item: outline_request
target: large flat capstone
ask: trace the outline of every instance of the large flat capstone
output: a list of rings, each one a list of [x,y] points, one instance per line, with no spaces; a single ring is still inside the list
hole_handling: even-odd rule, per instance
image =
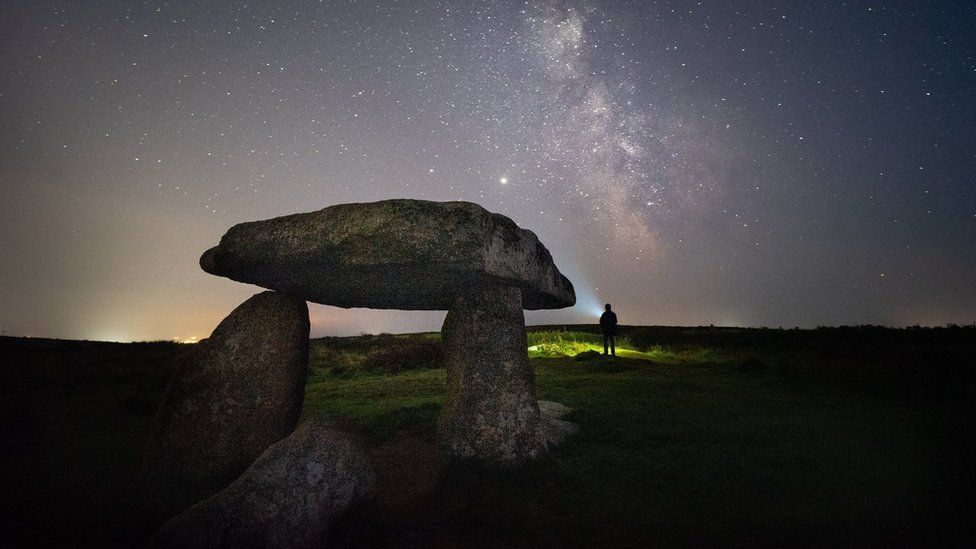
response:
[[[202,254],[200,266],[209,273],[287,293],[313,302],[344,307],[361,307],[418,310],[450,310],[457,296],[488,285],[520,288],[524,309],[562,308],[575,304],[573,284],[557,270],[550,254],[533,232],[520,228],[510,219],[472,203],[396,199],[370,203],[339,204],[317,211],[234,225],[222,238],[219,245]]]

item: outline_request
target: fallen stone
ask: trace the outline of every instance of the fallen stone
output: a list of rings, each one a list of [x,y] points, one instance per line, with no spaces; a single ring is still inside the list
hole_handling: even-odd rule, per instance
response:
[[[562,443],[565,439],[579,432],[579,427],[574,423],[561,419],[575,410],[558,402],[539,400],[538,404],[540,412],[540,439],[547,450],[552,450]]]
[[[539,400],[538,405],[541,413],[557,419],[564,417],[574,411],[573,409],[558,402]]]
[[[518,227],[512,220],[471,203],[398,199],[370,203],[340,204],[317,211],[240,224],[227,231],[219,245],[206,251],[200,259],[201,268],[209,273],[303,297],[310,301],[334,306],[424,310],[445,310],[451,308],[455,297],[471,289],[490,285],[515,287],[522,291],[522,306],[527,309],[561,308],[575,304],[573,285],[557,269],[550,254],[533,232]]]
[[[290,437],[273,444],[232,484],[217,494],[197,504],[171,520],[155,535],[150,545],[158,548],[181,547],[264,547],[291,548],[324,547],[330,526],[343,511],[355,503],[372,497],[375,490],[375,476],[370,462],[358,443],[341,431],[316,422],[302,424]]]
[[[170,516],[224,488],[237,477],[270,445],[285,437],[294,429],[302,409],[308,358],[309,317],[305,300],[274,292],[264,292],[251,297],[224,319],[209,338],[196,346],[187,360],[178,367],[154,419],[146,449],[142,474],[149,505],[165,516]]]
[[[569,437],[579,432],[579,427],[574,423],[551,416],[547,414],[543,413],[540,420],[540,439],[547,451],[553,450]]]

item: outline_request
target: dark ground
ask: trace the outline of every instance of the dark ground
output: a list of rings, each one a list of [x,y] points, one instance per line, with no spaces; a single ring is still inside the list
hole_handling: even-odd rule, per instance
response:
[[[304,416],[325,416],[365,436],[378,471],[378,498],[349,514],[334,532],[334,546],[433,546],[846,545],[912,545],[973,546],[974,534],[976,331],[973,327],[895,330],[869,327],[801,330],[623,327],[621,346],[634,352],[610,362],[584,354],[574,358],[558,354],[559,345],[593,343],[595,326],[531,327],[530,341],[557,341],[555,354],[533,357],[540,397],[571,405],[581,432],[551,457],[515,470],[439,468],[433,434],[444,384],[436,335],[313,339]],[[175,364],[191,347],[167,343],[117,344],[0,337],[0,512],[5,517],[0,546],[140,545],[156,525],[143,514],[133,487],[150,418]]]

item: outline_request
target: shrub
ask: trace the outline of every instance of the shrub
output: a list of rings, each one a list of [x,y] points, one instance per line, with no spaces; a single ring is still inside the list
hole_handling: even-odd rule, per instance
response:
[[[443,350],[438,340],[410,338],[393,340],[380,347],[374,348],[366,352],[359,366],[365,371],[382,372],[398,372],[410,370],[429,369],[443,367]]]
[[[312,374],[320,370],[328,370],[337,374],[345,372],[349,370],[353,367],[354,358],[350,352],[334,348],[334,347],[317,342],[313,342],[310,348],[309,367],[309,373]]]

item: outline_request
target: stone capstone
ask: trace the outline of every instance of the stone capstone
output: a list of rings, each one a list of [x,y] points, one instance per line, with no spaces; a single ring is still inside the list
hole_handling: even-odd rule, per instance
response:
[[[299,427],[291,436],[272,445],[235,481],[219,493],[197,504],[171,520],[155,535],[150,545],[156,547],[270,547],[291,548],[324,547],[329,527],[340,513],[356,502],[370,498],[375,491],[375,476],[369,460],[358,442],[343,432],[316,422],[308,422]]]
[[[558,271],[548,250],[531,231],[519,228],[512,220],[472,203],[398,199],[369,203],[338,204],[317,211],[234,225],[222,238],[218,246],[206,251],[200,259],[201,268],[209,273],[303,297],[310,301],[334,306],[422,310],[446,310],[452,307],[455,297],[477,287],[506,286],[521,290],[524,309],[562,308],[576,303],[572,283]]]
[[[251,297],[224,319],[209,338],[196,345],[188,359],[177,368],[152,424],[145,454],[142,475],[149,504],[162,514],[170,516],[224,488],[237,477],[269,446],[291,433],[301,413],[308,360],[309,334],[308,310],[304,300],[276,292],[264,292]]]

